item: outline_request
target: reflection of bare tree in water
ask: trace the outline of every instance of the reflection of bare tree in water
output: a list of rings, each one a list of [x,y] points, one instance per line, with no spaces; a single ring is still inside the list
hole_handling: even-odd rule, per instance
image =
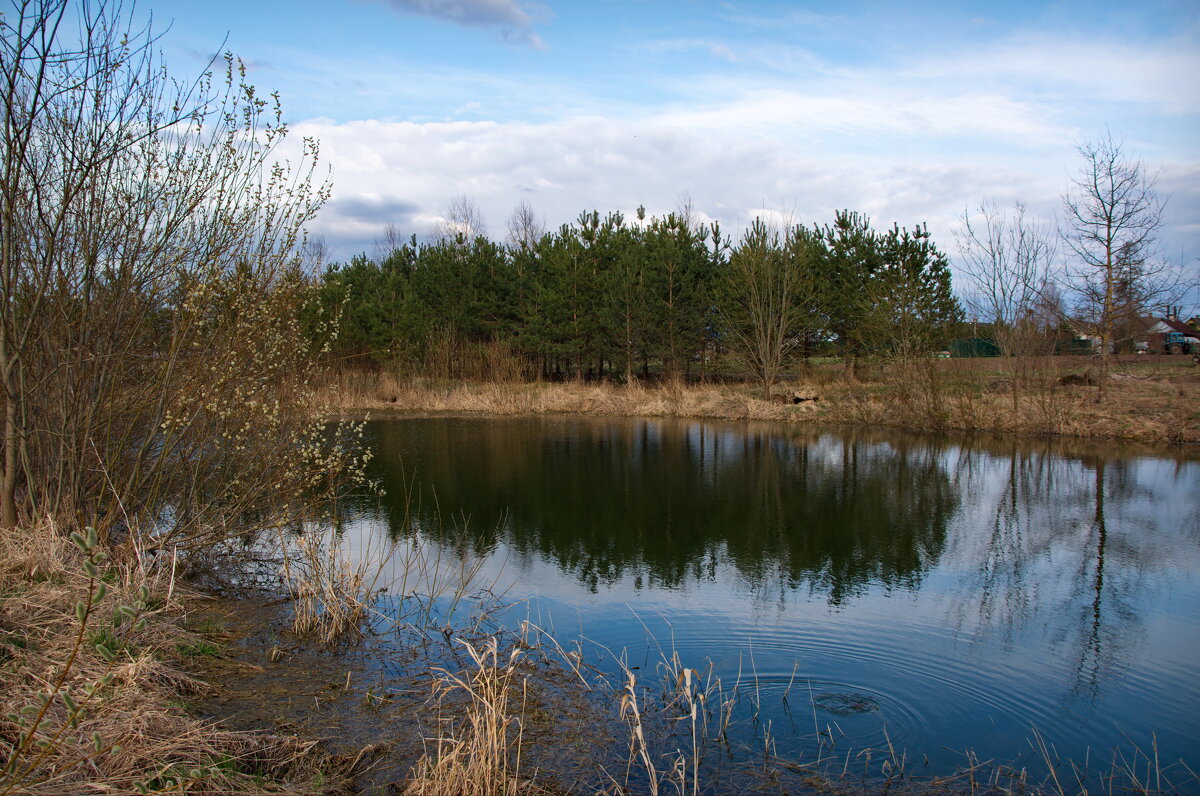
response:
[[[987,525],[987,534],[982,549],[966,553],[978,562],[964,587],[972,596],[957,603],[957,625],[961,630],[968,622],[999,631],[1007,642],[1028,626],[1039,612],[1040,586],[1035,570],[1040,557],[1053,547],[1053,537],[1045,532],[1054,525],[1040,512],[1030,506],[1044,506],[1051,502],[1055,490],[1069,481],[1069,474],[1060,472],[1064,462],[1047,452],[1026,450],[1014,442],[1009,444],[1004,459],[978,449],[961,448],[956,470],[957,486],[965,492],[979,492],[997,480],[992,463],[1006,461],[1006,471]],[[965,541],[972,541],[969,533]]]
[[[1107,460],[1098,457],[1094,465],[1094,512],[1086,550],[1094,550],[1094,556],[1081,556],[1077,580],[1077,592],[1081,609],[1075,613],[1081,619],[1073,692],[1094,699],[1099,695],[1103,679],[1119,658],[1133,630],[1140,626],[1141,618],[1127,599],[1139,585],[1142,564],[1136,550],[1119,550],[1120,538],[1110,541],[1105,509]],[[1110,557],[1117,555],[1117,571],[1110,575],[1106,585],[1106,556]]]
[[[996,498],[986,543],[976,552],[978,563],[965,587],[974,597],[959,603],[958,627],[973,620],[981,631],[999,632],[1006,640],[1044,628],[1053,644],[1073,648],[1072,693],[1093,700],[1100,695],[1105,681],[1134,648],[1143,631],[1143,618],[1133,598],[1144,585],[1144,573],[1154,569],[1164,546],[1146,538],[1147,519],[1139,516],[1111,517],[1106,511],[1106,499],[1128,508],[1144,489],[1130,473],[1130,463],[1094,454],[1081,459],[1068,460],[1048,451],[1023,451],[1015,444],[1006,457],[1004,483]],[[980,466],[972,476],[978,489],[997,475]]]
[[[1026,572],[1027,557],[1022,554],[1027,539],[1022,526],[1022,507],[1021,487],[1023,483],[1017,469],[1028,465],[1029,457],[1019,457],[1015,449],[1010,453],[1008,474],[1005,489],[997,501],[985,555],[980,564],[979,616],[982,622],[988,624],[999,623],[1004,625],[1006,638],[1010,637],[1014,626],[1025,621],[1031,609]]]

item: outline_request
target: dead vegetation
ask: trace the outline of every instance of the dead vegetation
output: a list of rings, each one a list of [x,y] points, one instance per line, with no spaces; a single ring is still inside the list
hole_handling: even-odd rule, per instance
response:
[[[528,763],[543,751],[525,729],[532,720],[531,697],[539,688],[537,669],[524,666],[530,656],[563,649],[540,630],[532,642],[527,634],[507,649],[493,637],[476,645],[462,642],[472,663],[461,671],[440,668],[433,673],[432,696],[440,731],[425,738],[426,751],[403,784],[405,796],[445,796],[466,794],[518,796],[574,792],[606,794],[689,794],[739,792],[842,794],[1017,794],[1053,796],[1087,792],[1156,794],[1191,793],[1200,783],[1197,774],[1180,761],[1161,760],[1155,743],[1145,750],[1132,743],[1105,756],[1081,761],[1062,758],[1033,726],[1028,741],[1036,753],[1037,765],[1013,766],[964,750],[961,764],[951,771],[934,775],[889,740],[883,748],[848,748],[840,728],[814,726],[808,757],[780,756],[776,746],[777,734],[790,732],[759,719],[765,699],[752,667],[733,682],[723,682],[710,663],[704,669],[689,668],[676,652],[663,653],[654,673],[642,680],[625,662],[619,662],[620,679],[575,677],[576,700],[588,701],[625,735],[610,740],[626,754],[606,758],[595,739],[592,764],[600,775],[567,790],[560,787],[552,774]],[[729,725],[754,722],[761,746],[746,759],[731,765]],[[804,702],[803,681],[795,681],[778,698]],[[560,668],[580,676],[583,661],[569,655],[559,657]]]
[[[318,633],[301,636],[289,620],[288,656],[278,659],[261,644],[252,645],[257,674],[247,698],[262,701],[262,682],[292,679],[281,687],[279,723],[308,728],[304,713],[326,721],[334,704],[357,705],[339,718],[344,728],[374,727],[376,737],[357,735],[364,751],[347,756],[374,758],[373,784],[413,796],[464,794],[519,796],[561,793],[718,793],[752,789],[773,792],[928,794],[932,793],[1057,794],[1096,792],[1179,793],[1200,784],[1181,761],[1160,760],[1156,750],[1133,746],[1081,762],[1064,759],[1035,732],[1029,741],[1039,753],[1037,765],[1017,767],[979,758],[967,749],[957,769],[934,776],[898,748],[850,748],[840,728],[817,726],[814,702],[812,731],[772,727],[767,700],[793,701],[802,716],[813,696],[801,678],[768,697],[760,686],[753,651],[735,680],[721,680],[710,662],[693,667],[672,649],[664,651],[656,667],[637,669],[614,655],[619,669],[606,676],[586,662],[581,646],[565,650],[549,633],[525,621],[519,634],[482,631],[476,618],[462,615],[452,627],[419,606],[392,618],[398,631],[427,631],[416,644],[411,635],[396,635],[391,646],[374,641],[362,659],[378,662],[394,655],[398,669],[413,671],[412,682],[371,682],[366,669],[346,670],[352,660],[330,652]],[[474,570],[426,555],[384,581],[389,587],[408,582],[402,571],[415,567],[421,584],[460,582],[446,593],[465,594],[476,581]],[[732,725],[755,725],[760,747],[731,754]],[[776,738],[792,731],[805,735],[804,757],[779,754]],[[217,742],[278,737],[214,733]],[[188,781],[191,791],[204,792],[206,779]],[[288,787],[317,789],[314,779]],[[232,784],[215,780],[212,789],[222,792]],[[334,580],[325,589],[361,580]],[[396,595],[418,596],[403,586]],[[340,732],[327,724],[321,735]]]
[[[668,416],[803,423],[847,423],[945,431],[1115,439],[1157,443],[1200,443],[1200,371],[1185,358],[1155,357],[1130,358],[1113,367],[1105,402],[1097,403],[1087,375],[1092,364],[1088,357],[1054,357],[1031,363],[1023,361],[1018,374],[1009,361],[994,359],[921,360],[905,364],[865,363],[848,379],[839,362],[817,363],[776,387],[773,401],[764,401],[755,386],[728,383],[687,385],[679,383],[617,385],[603,382],[479,382],[402,379],[388,373],[345,372],[331,376],[320,396],[320,405],[345,414],[387,411],[414,413],[458,412],[501,415],[571,414],[650,417]],[[788,401],[794,393],[817,400]],[[1019,400],[1012,400],[1015,383]]]
[[[186,603],[198,598],[181,586],[171,562],[152,567],[108,559],[98,548],[94,530],[67,538],[48,522],[33,528],[13,529],[0,536],[0,756],[0,794],[181,792],[196,793],[325,793],[348,773],[316,750],[316,742],[268,733],[228,731],[190,715],[185,704],[208,687],[195,673],[195,658],[220,653],[212,642],[185,629]]]
[[[283,585],[290,594],[293,614],[292,630],[299,637],[311,636],[327,647],[360,639],[380,586],[379,578],[396,547],[384,544],[375,555],[370,548],[362,556],[352,556],[343,537],[331,528],[320,528],[289,538],[280,529],[278,547],[282,562]]]
[[[427,750],[414,767],[403,793],[407,796],[452,796],[489,793],[498,796],[533,796],[551,793],[522,772],[521,759],[528,680],[520,671],[521,648],[515,647],[502,656],[494,637],[477,645],[460,640],[474,664],[474,670],[461,672],[439,669],[434,672],[434,699],[439,706],[441,733],[426,740]]]

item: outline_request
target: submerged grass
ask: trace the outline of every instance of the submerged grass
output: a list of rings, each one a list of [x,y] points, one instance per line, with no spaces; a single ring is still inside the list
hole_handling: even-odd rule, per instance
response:
[[[379,766],[393,773],[373,783],[397,792],[416,795],[592,793],[688,794],[745,792],[866,794],[884,792],[904,794],[957,793],[969,794],[1200,793],[1200,778],[1181,761],[1159,760],[1153,740],[1145,751],[1132,743],[1102,759],[1092,756],[1081,762],[1059,757],[1052,744],[1032,728],[1029,741],[1035,760],[1020,766],[978,757],[966,749],[956,769],[934,775],[887,739],[881,748],[850,748],[837,725],[819,726],[812,686],[794,673],[784,690],[761,688],[752,649],[731,683],[716,675],[712,663],[692,666],[672,648],[663,649],[654,671],[638,670],[614,654],[618,670],[605,677],[583,658],[583,642],[565,647],[528,621],[520,634],[481,631],[481,622],[464,615],[448,631],[440,615],[419,609],[389,618],[399,628],[431,630],[417,646],[373,645],[366,657],[387,668],[389,656],[420,681],[424,670],[427,704],[417,712],[398,695],[411,686],[388,685],[347,669],[337,678],[338,663],[331,661],[323,687],[309,676],[300,701],[318,716],[339,693],[363,715],[346,720],[384,729],[370,742],[407,761],[401,766],[383,759]],[[383,583],[440,583],[447,593],[466,594],[479,585],[472,567],[449,553],[419,559],[420,576],[392,571]],[[799,733],[812,712],[811,734],[800,738],[805,757],[779,753],[783,741],[771,720],[769,700],[782,700],[799,720],[787,733]],[[419,737],[408,743],[422,752],[390,746],[397,738],[394,720],[417,724]],[[732,731],[735,725],[754,728],[749,746]],[[328,658],[320,638],[309,634],[308,640]],[[571,756],[568,766],[555,766],[564,751]],[[588,712],[584,722],[571,712]]]
[[[809,686],[808,696],[813,713],[813,734],[807,741],[812,754],[808,759],[779,756],[772,721],[761,722],[762,697],[751,651],[750,678],[744,683],[740,669],[734,684],[726,684],[715,675],[710,661],[705,671],[685,666],[676,652],[661,654],[656,685],[646,689],[628,665],[619,660],[623,687],[619,691],[619,714],[628,729],[628,757],[625,781],[612,783],[617,793],[639,792],[636,783],[631,792],[630,770],[642,767],[641,789],[649,793],[697,794],[752,790],[785,793],[804,792],[846,794],[898,793],[924,796],[933,793],[1067,796],[1071,794],[1187,794],[1200,792],[1200,776],[1183,761],[1160,760],[1155,737],[1147,750],[1130,740],[1126,746],[1112,749],[1107,759],[1092,759],[1090,754],[1082,762],[1061,756],[1033,725],[1027,740],[1041,766],[1016,766],[990,759],[980,760],[971,749],[963,752],[961,765],[949,773],[934,775],[914,771],[908,753],[892,744],[885,726],[883,748],[842,749],[844,736],[832,727],[820,728],[816,721],[816,701]],[[728,727],[736,720],[756,726],[760,748],[744,750],[739,764],[730,753]],[[779,698],[786,704],[794,680]],[[721,761],[734,764],[722,769]]]
[[[1029,743],[1040,765],[1014,766],[963,751],[961,764],[949,773],[931,775],[888,739],[881,748],[846,748],[840,730],[816,727],[813,696],[814,724],[808,759],[779,755],[773,722],[758,720],[763,698],[753,673],[730,685],[714,675],[711,663],[703,670],[686,666],[674,651],[659,660],[657,676],[644,681],[630,666],[621,661],[620,678],[576,695],[609,717],[610,726],[623,728],[624,738],[613,745],[625,749],[624,761],[595,754],[597,775],[576,788],[562,789],[551,772],[523,769],[521,764],[540,753],[525,731],[529,693],[536,685],[520,667],[522,658],[548,641],[544,638],[532,647],[524,634],[520,645],[506,653],[494,638],[479,647],[467,645],[474,665],[460,672],[439,669],[433,685],[441,730],[425,739],[427,751],[406,780],[404,794],[640,793],[677,795],[746,792],[842,794],[1014,794],[1060,796],[1071,794],[1183,794],[1200,792],[1200,777],[1181,761],[1160,761],[1154,748],[1145,751],[1133,744],[1111,752],[1111,759],[1076,761],[1060,757],[1035,727],[1030,729]],[[737,721],[757,726],[758,749],[733,749],[727,729]],[[567,669],[580,665],[576,658],[563,658]]]

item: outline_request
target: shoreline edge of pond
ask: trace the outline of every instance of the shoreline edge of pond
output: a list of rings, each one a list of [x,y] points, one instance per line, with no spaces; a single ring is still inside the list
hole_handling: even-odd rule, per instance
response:
[[[1130,376],[1114,378],[1104,402],[1096,403],[1094,386],[1055,385],[1052,390],[1021,390],[1015,401],[1005,385],[954,384],[941,389],[902,380],[849,383],[839,380],[797,380],[776,385],[768,402],[754,385],[718,384],[615,385],[610,383],[562,382],[504,383],[397,379],[383,374],[361,374],[331,382],[319,394],[319,414],[328,419],[448,414],[507,417],[514,416],[563,415],[749,421],[891,428],[927,432],[985,433],[1006,436],[1072,438],[1190,446],[1200,444],[1200,373],[1181,372],[1165,377]]]

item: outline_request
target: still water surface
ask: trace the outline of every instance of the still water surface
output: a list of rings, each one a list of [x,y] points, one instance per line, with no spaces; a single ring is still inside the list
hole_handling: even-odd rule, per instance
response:
[[[515,605],[499,618],[514,627],[524,618],[548,629],[564,644],[580,638],[587,657],[602,667],[620,654],[651,679],[663,654],[741,685],[759,716],[736,727],[735,747],[758,747],[768,720],[778,755],[812,758],[818,731],[841,752],[891,744],[930,773],[964,764],[968,749],[982,759],[1038,769],[1035,730],[1059,756],[1110,761],[1112,748],[1157,747],[1161,760],[1200,765],[1200,466],[1195,453],[1011,440],[955,440],[910,434],[705,421],[438,417],[374,421],[367,428],[373,471],[388,495],[351,505],[348,524],[362,534],[407,538],[417,534],[463,553],[462,526],[471,556],[483,559],[479,582],[496,584]]]

